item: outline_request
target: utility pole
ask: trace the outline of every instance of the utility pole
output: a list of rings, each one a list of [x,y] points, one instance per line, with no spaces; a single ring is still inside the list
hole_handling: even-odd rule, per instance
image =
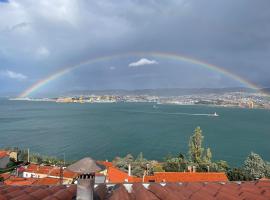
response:
[[[28,147],[27,152],[28,152],[27,155],[27,162],[30,163],[30,149]]]
[[[63,185],[63,167],[61,164],[60,168],[60,172],[59,176],[60,175],[59,177],[60,181],[59,179],[60,185]]]
[[[64,167],[65,165],[65,152],[63,153],[64,159]]]
[[[63,179],[64,171],[63,167],[65,166],[65,153],[63,153],[63,157],[64,157],[63,163],[60,164],[60,171],[59,178],[60,180],[59,181],[60,185],[63,185]]]

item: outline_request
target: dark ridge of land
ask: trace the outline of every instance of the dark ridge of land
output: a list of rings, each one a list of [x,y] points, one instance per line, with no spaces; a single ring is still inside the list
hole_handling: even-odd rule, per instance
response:
[[[127,90],[123,89],[107,90],[74,90],[67,92],[66,92],[62,95],[89,95],[93,94],[98,95],[142,95],[161,96],[178,96],[183,95],[204,94],[210,94],[212,93],[217,94],[221,94],[229,92],[250,92],[248,93],[257,92],[253,89],[241,87],[234,87],[232,88],[168,88],[148,89]]]
[[[166,96],[164,97],[173,96],[189,95],[212,94],[222,94],[230,92],[240,92],[253,93],[258,92],[254,89],[242,87],[231,87],[227,88],[167,88],[145,89],[136,89],[132,90],[124,89],[118,89],[96,90],[89,89],[79,90],[75,90],[63,91],[59,90],[56,94],[55,92],[43,93],[38,92],[32,97],[39,98],[47,97],[64,96],[68,96],[93,95],[117,95],[121,96],[128,95],[139,95],[162,96]],[[18,96],[18,94],[13,92],[11,92],[7,94],[0,94],[0,97],[9,98],[13,98]],[[261,92],[270,94],[270,87],[266,87],[259,90],[259,92]]]

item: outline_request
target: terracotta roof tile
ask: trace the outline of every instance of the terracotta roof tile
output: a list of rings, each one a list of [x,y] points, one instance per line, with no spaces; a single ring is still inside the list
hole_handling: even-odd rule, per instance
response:
[[[209,183],[205,184],[204,185],[198,192],[199,193],[204,193],[212,197],[216,195],[218,192],[221,186],[219,186],[221,185],[217,183],[215,184],[207,184]]]
[[[4,196],[0,194],[0,200],[8,200],[7,197]]]
[[[40,188],[36,186],[37,187],[34,186],[32,187],[28,187],[23,190],[27,192],[27,193],[31,193],[34,192]]]
[[[58,198],[56,199],[60,199],[71,200],[75,195],[76,194],[72,194],[70,191],[63,189],[61,190],[60,190],[51,196]]]
[[[77,187],[76,185],[67,185],[65,189],[71,193],[74,194],[76,193]]]
[[[204,200],[214,200],[215,198],[215,197],[205,190],[201,189],[203,190],[200,190],[196,192],[195,192],[190,196],[190,200],[199,200],[197,199]]]
[[[106,195],[107,197],[108,190],[105,184],[99,184],[95,189],[95,198],[101,199],[105,199]],[[74,188],[75,190],[77,189],[75,188]]]
[[[117,186],[118,188],[112,192],[112,194],[110,198],[108,199],[113,200],[130,200],[134,198],[131,198],[131,196],[127,191],[123,185],[119,185],[121,186]]]
[[[50,195],[50,192],[47,190],[41,188],[30,194],[31,197],[36,197],[34,198],[40,199],[44,198]]]
[[[158,199],[162,200],[167,199],[179,199],[202,200],[238,200],[236,199],[245,200],[252,200],[250,199],[259,200],[263,200],[270,199],[267,195],[269,195],[268,188],[264,190],[256,186],[256,182],[244,182],[239,184],[234,182],[220,183],[204,183],[200,182],[198,183],[185,183],[181,184],[177,183],[169,183],[159,184],[155,183],[145,184],[147,186],[145,187],[140,183],[133,183],[132,189],[128,195],[130,196],[129,199]],[[122,193],[127,193],[127,191],[122,191]],[[118,192],[117,188],[114,192]],[[243,191],[240,191],[242,187]],[[120,199],[121,195],[118,196]],[[115,199],[117,197],[113,196]],[[249,191],[253,191],[252,193]]]
[[[201,182],[217,182],[224,181],[224,182],[228,181],[228,179],[225,173],[210,173],[195,172],[197,173],[189,172],[158,172],[154,173],[155,182]]]
[[[51,178],[47,177],[45,178],[37,179],[37,181],[33,183],[36,185],[55,185],[59,184],[60,180],[57,178]]]
[[[78,174],[69,170],[65,169],[63,171],[63,177],[66,178],[76,178]],[[50,176],[54,176],[59,177],[60,175],[60,168],[56,168],[52,169],[49,173]]]
[[[183,184],[175,183],[169,183],[165,185],[167,186],[166,187],[171,191],[169,192],[172,192],[178,196],[180,197],[178,198],[185,199],[186,199],[188,195],[189,196],[191,195],[189,194],[185,195],[184,193],[185,193]]]
[[[149,189],[148,187],[149,191],[150,191],[156,195],[159,199],[169,200],[173,199],[178,200],[182,200],[182,198],[178,196],[173,193],[170,192],[170,190],[168,190],[166,186],[160,186],[162,185],[155,183],[157,184],[150,184]]]
[[[34,164],[30,164],[30,166],[29,164],[25,170],[23,171],[28,172],[29,172],[41,174],[49,174],[49,172],[55,167],[51,166],[45,166]]]
[[[4,174],[0,174],[0,178],[1,177],[5,180],[10,178],[11,176],[11,174],[9,173],[2,173]]]
[[[113,163],[112,162],[104,161],[97,161],[97,164],[102,165],[108,168],[109,167],[113,167]]]
[[[59,200],[59,199],[53,196],[49,196],[43,199],[44,200]]]
[[[8,179],[3,182],[7,185],[31,185],[37,181],[37,179],[31,178],[26,178],[12,177]]]
[[[28,194],[23,190],[17,189],[19,190],[13,191],[15,192],[10,192],[6,194],[6,197],[10,199],[13,198],[26,194]]]
[[[253,182],[241,182],[243,183],[231,182],[222,183],[214,182],[209,183],[199,182],[191,182],[187,183],[132,183],[118,184],[114,186],[112,191],[104,183],[95,188],[95,197],[100,200],[133,200],[137,199],[142,200],[196,200],[264,200],[270,199],[270,188],[267,183]],[[58,186],[39,185],[25,186],[20,186],[0,185],[0,200],[35,200],[39,199],[54,200],[70,200],[75,198],[76,194],[76,185],[64,186],[66,185]]]
[[[2,158],[10,155],[7,153],[9,152],[1,150],[0,153],[0,158]]]
[[[37,200],[37,199],[33,197],[28,194],[23,194],[25,195],[22,195],[12,199],[13,200]]]
[[[128,176],[128,174],[114,167],[109,167],[108,169],[108,173],[107,180],[108,178],[109,182],[114,183],[121,183],[126,182],[127,179],[128,181],[129,182],[142,182],[142,180],[143,179],[132,176]]]
[[[157,196],[148,190],[143,185],[139,183],[134,183],[132,187],[135,199],[148,200],[159,200]]]
[[[258,187],[265,187],[270,188],[270,180],[268,181],[263,180],[261,181],[262,180],[259,181],[254,184]]]
[[[157,182],[225,182],[229,181],[225,173],[203,173],[199,172],[195,173],[187,172],[157,172],[153,174],[155,175],[149,176],[145,176],[144,181],[144,182],[148,182],[152,181]],[[143,179],[138,177],[132,176],[128,176],[128,174],[115,167],[110,167],[110,166],[106,169],[108,169],[108,174],[107,178],[110,183],[123,183],[128,181],[129,182],[143,182]]]
[[[245,200],[269,200],[269,199],[259,194],[256,194],[248,192],[244,192],[242,193],[238,196]]]
[[[228,192],[218,192],[215,197],[216,199],[217,200],[239,200],[239,196],[237,194],[237,196],[232,194]]]
[[[269,198],[270,200],[270,190],[266,191],[268,190],[263,190],[261,194],[265,197]]]

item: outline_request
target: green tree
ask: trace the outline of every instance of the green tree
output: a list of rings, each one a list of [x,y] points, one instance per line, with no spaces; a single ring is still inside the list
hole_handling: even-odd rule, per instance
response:
[[[227,162],[223,160],[219,160],[221,161],[216,161],[215,163],[217,167],[218,168],[214,171],[222,172],[225,172],[229,170],[229,166]]]
[[[202,157],[204,150],[202,147],[203,140],[204,136],[202,135],[202,131],[199,126],[194,130],[194,134],[190,137],[189,144],[189,152],[190,160],[195,163],[199,163],[202,159]]]
[[[163,172],[166,170],[164,170],[162,165],[160,164],[155,164],[153,167],[153,172]]]
[[[251,152],[251,153],[246,159],[244,163],[244,167],[243,168],[247,175],[248,174],[253,179],[258,179],[264,177],[265,177],[266,168],[266,164],[262,158],[261,157],[261,156],[253,152]]]
[[[122,158],[120,157],[116,157],[113,161],[113,165],[117,167],[123,171],[128,172],[128,165],[133,163],[134,162],[134,158],[131,154],[127,154],[126,156]]]
[[[188,161],[186,160],[184,155],[180,153],[177,157],[175,157],[171,155],[169,155],[165,158],[165,162],[163,164],[163,169],[168,172],[182,172],[186,170],[187,168]]]
[[[136,159],[130,154],[129,154],[123,158],[119,157],[116,157],[113,161],[113,165],[117,167],[123,171],[128,172],[128,166],[130,163],[132,170],[132,175],[136,176],[141,177],[146,173],[144,172],[148,172],[149,176],[151,174],[153,174],[153,166],[157,164],[157,161],[149,160],[148,160],[144,158],[142,153],[140,153],[136,158]]]
[[[265,176],[268,178],[270,178],[270,163],[268,162],[264,163],[266,164]]]
[[[229,169],[227,172],[227,176],[230,181],[247,181],[251,180],[251,177],[241,168],[232,168],[234,169]]]
[[[204,162],[209,163],[211,163],[212,157],[212,153],[210,148],[207,148],[205,154],[204,158]]]
[[[146,161],[145,160],[143,156],[143,154],[144,153],[140,152],[135,161],[140,162]]]

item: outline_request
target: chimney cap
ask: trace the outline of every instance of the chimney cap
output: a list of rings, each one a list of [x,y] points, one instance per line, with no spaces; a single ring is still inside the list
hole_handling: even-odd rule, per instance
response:
[[[81,174],[85,174],[97,172],[101,170],[101,168],[97,165],[96,161],[89,157],[86,157],[82,159],[67,167],[68,170]]]

